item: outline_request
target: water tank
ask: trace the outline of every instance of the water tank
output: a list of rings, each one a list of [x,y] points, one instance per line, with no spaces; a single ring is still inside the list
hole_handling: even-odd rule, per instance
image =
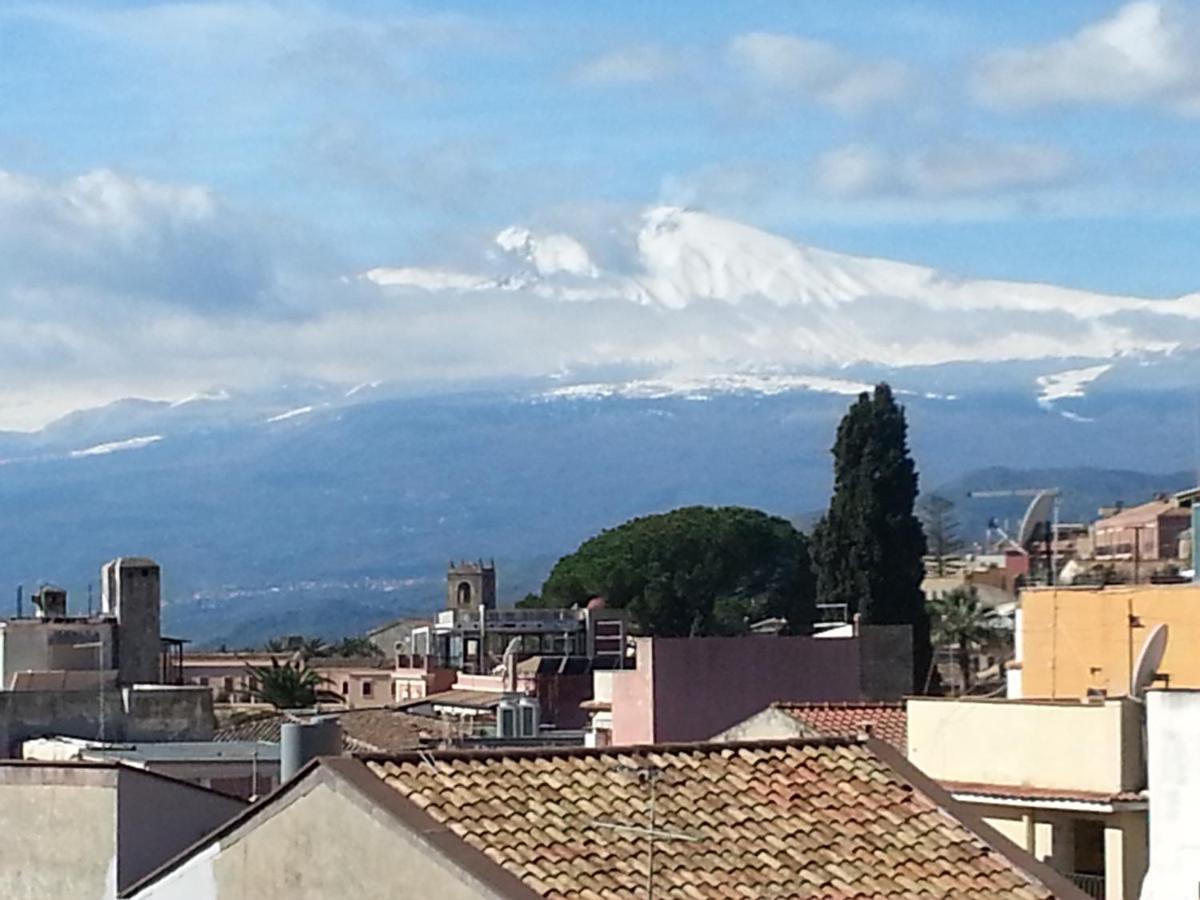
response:
[[[316,718],[303,722],[288,722],[281,725],[280,754],[280,783],[286,783],[307,764],[318,756],[336,756],[342,753],[342,734],[340,724],[336,718]]]

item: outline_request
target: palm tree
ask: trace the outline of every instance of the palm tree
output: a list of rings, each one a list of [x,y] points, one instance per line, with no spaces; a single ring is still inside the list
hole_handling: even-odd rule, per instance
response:
[[[962,693],[967,693],[971,686],[971,651],[996,636],[999,624],[997,614],[980,603],[977,589],[973,586],[956,588],[930,600],[928,606],[931,617],[932,635],[934,645],[951,651],[961,676]]]
[[[270,666],[257,666],[246,664],[251,676],[250,694],[260,701],[268,703],[278,709],[310,708],[322,700],[328,701],[341,699],[323,688],[327,683],[326,679],[299,660],[282,663],[272,656]]]
[[[368,638],[359,636],[357,637],[346,637],[332,646],[331,655],[336,657],[355,658],[378,658],[384,655],[383,651]]]
[[[263,649],[270,653],[291,653],[304,660],[329,655],[332,650],[321,637],[307,637],[300,635],[289,635],[282,637],[272,638],[266,642]]]

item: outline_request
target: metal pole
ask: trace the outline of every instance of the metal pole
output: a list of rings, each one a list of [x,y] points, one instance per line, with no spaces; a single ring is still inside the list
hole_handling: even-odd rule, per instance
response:
[[[100,739],[102,742],[105,738],[105,714],[104,681],[104,661],[103,657],[104,639],[104,633],[102,629],[99,632],[99,639],[97,643],[97,669],[99,689],[99,717]]]
[[[648,850],[647,885],[647,900],[653,900],[654,894],[655,833],[655,794],[656,772],[652,769],[647,772],[649,783],[649,823]]]

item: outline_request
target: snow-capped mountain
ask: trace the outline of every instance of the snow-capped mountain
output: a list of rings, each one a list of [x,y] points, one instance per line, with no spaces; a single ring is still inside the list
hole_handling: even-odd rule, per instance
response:
[[[1140,491],[1176,489],[1189,482],[1200,365],[1200,294],[1166,301],[1110,296],[1046,286],[952,278],[925,267],[828,253],[697,211],[657,207],[603,240],[514,227],[503,231],[475,268],[421,266],[417,259],[350,279],[388,356],[479,361],[468,376],[416,383],[401,370],[359,365],[347,380],[287,379],[268,389],[196,384],[174,397],[124,400],[71,413],[34,432],[0,432],[0,546],[0,583],[32,585],[44,578],[67,584],[78,602],[102,560],[121,553],[155,556],[168,574],[167,626],[197,640],[253,641],[283,631],[318,631],[334,637],[437,603],[444,560],[451,556],[496,556],[506,600],[536,587],[556,558],[595,532],[635,515],[690,503],[743,504],[799,519],[826,503],[836,422],[854,395],[886,379],[908,409],[911,443],[924,485],[938,485],[986,466],[1041,467],[1131,469],[1168,475],[1111,474],[1070,509],[1084,517],[1096,499],[1137,501]],[[988,515],[962,498],[962,520]],[[1001,486],[1026,487],[1017,471]]]
[[[660,340],[648,342],[630,334],[631,347],[667,370],[684,369],[691,376],[767,367],[773,370],[871,364],[899,367],[958,362],[1064,358],[1106,360],[1129,354],[1162,354],[1200,347],[1200,293],[1164,300],[1100,294],[1048,285],[960,278],[921,266],[823,251],[703,212],[659,206],[645,211],[625,240],[620,268],[599,266],[582,241],[567,235],[511,227],[498,234],[496,244],[512,264],[501,272],[468,272],[410,266],[372,269],[362,277],[390,291],[413,289],[442,292],[513,291],[557,302],[585,302],[619,316],[621,306],[640,305],[655,311]]]

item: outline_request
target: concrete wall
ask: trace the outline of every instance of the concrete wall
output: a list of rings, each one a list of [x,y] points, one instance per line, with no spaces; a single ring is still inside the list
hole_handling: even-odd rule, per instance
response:
[[[1021,596],[1020,642],[1022,695],[1031,698],[1076,698],[1085,696],[1089,689],[1106,690],[1110,696],[1127,694],[1131,669],[1150,630],[1159,623],[1168,623],[1170,634],[1160,672],[1168,674],[1171,688],[1200,688],[1200,598],[1200,584],[1123,586],[1026,589]]]
[[[422,839],[370,804],[348,786],[310,776],[314,784],[298,787],[293,799],[265,809],[247,823],[185,863],[179,869],[133,896],[140,900],[320,900],[342,897],[370,900],[414,900],[435,897],[439,900],[499,900],[499,895],[468,876],[429,849]]]
[[[0,828],[4,832],[0,845],[0,868],[3,897],[7,900],[111,900],[117,892],[117,810],[116,771],[62,768],[48,775],[35,769],[0,766]]]
[[[82,738],[136,741],[173,740],[209,740],[215,729],[211,695],[202,688],[156,688],[96,691],[0,691],[0,758],[15,758],[22,741],[32,738],[53,735]]]
[[[1132,701],[1111,699],[1102,703],[913,698],[907,702],[908,754],[910,761],[933,779],[950,781],[1116,793],[1145,787],[1139,706]]]
[[[1142,900],[1171,900],[1175,898],[1200,896],[1200,729],[1200,691],[1151,691],[1146,696],[1147,716],[1148,768],[1151,809],[1149,837],[1151,865]]]
[[[14,675],[20,672],[81,671],[112,670],[115,642],[113,624],[106,622],[47,622],[35,619],[20,619],[0,623],[0,690],[11,690]]]
[[[775,708],[767,708],[744,721],[714,736],[714,741],[723,742],[755,741],[762,740],[779,740],[814,736],[813,732],[807,728],[793,716]]]
[[[820,701],[872,699],[864,693],[860,656],[864,645],[860,639],[823,639],[804,637],[699,638],[637,639],[637,669],[613,673],[613,744],[704,740],[740,722],[777,700]],[[911,681],[911,660],[904,666],[903,677]],[[891,683],[880,673],[872,679],[878,683]]]
[[[121,771],[117,788],[117,824],[118,838],[117,885],[123,890],[205,835],[239,814],[246,806],[241,801],[167,780],[131,771]]]

